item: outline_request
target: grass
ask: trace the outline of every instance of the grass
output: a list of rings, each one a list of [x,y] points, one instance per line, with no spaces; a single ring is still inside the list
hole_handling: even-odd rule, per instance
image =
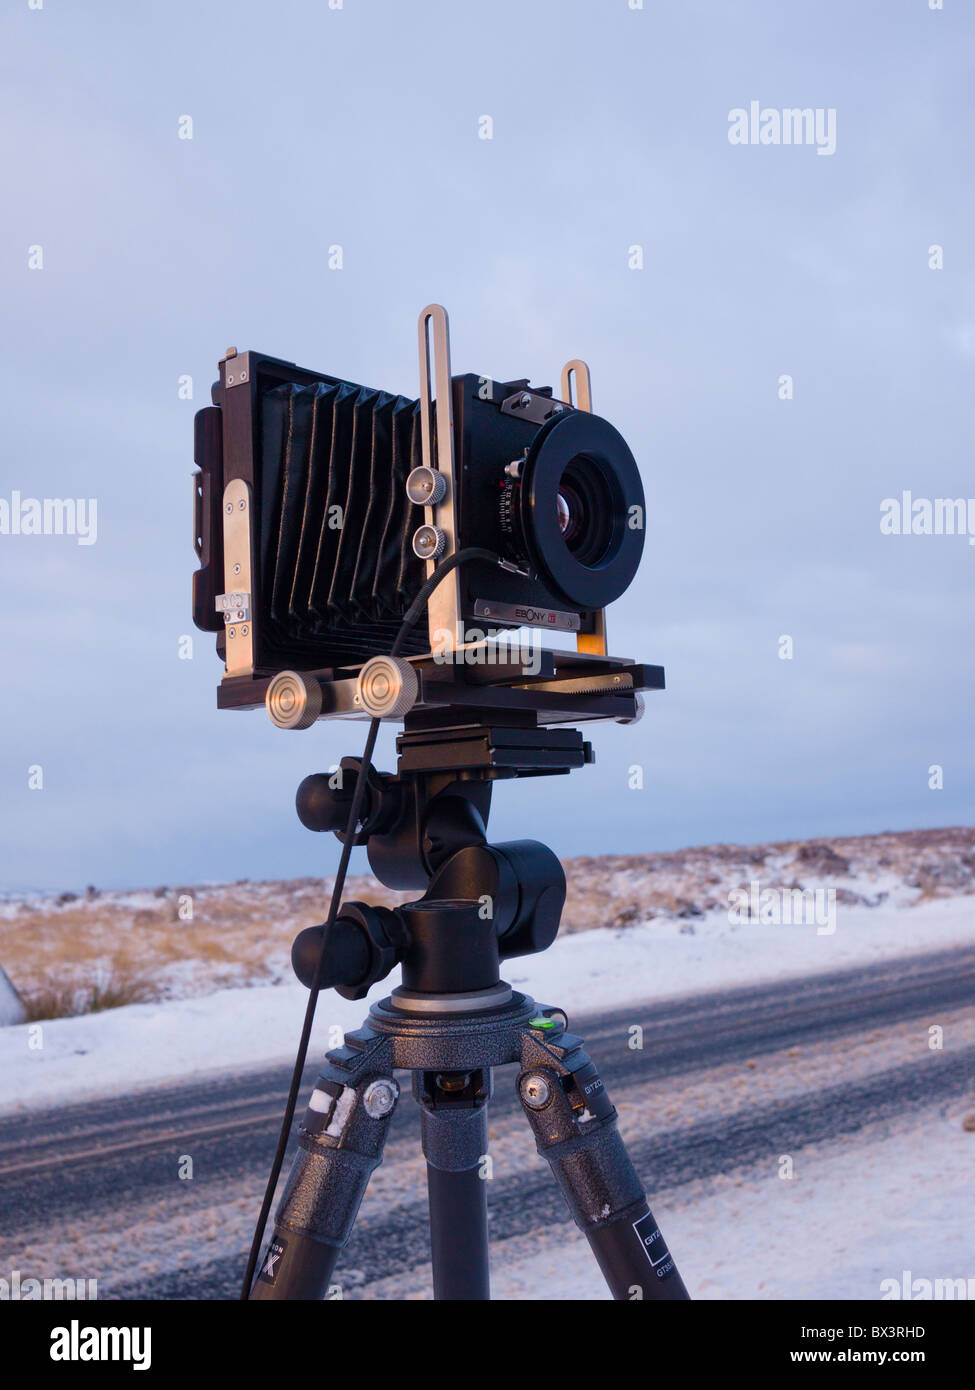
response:
[[[148,978],[138,975],[125,976],[117,972],[97,977],[86,985],[61,987],[43,987],[25,991],[22,995],[28,1022],[34,1022],[95,1013],[133,1003],[149,1002],[159,996],[158,987]]]
[[[26,903],[0,918],[0,963],[23,1000],[31,1021],[91,1013],[132,1003],[204,994],[223,988],[292,979],[289,949],[298,930],[321,921],[327,908],[330,884],[324,879],[284,882],[169,888],[135,894],[90,892],[87,896],[67,896]],[[345,897],[392,905],[412,895],[394,893],[359,877],[349,881]],[[192,903],[192,917],[185,917],[187,901]]]

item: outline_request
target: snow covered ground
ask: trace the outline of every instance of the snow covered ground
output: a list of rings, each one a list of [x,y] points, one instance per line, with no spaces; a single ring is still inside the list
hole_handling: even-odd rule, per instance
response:
[[[725,1059],[719,1050],[707,1067],[643,1078],[638,1068],[614,1094],[626,1143],[643,1146],[655,1213],[693,1298],[873,1299],[914,1279],[958,1281],[975,1298],[975,1080],[939,1090],[919,1072],[932,1061],[925,1018],[895,1016],[884,1023]],[[566,929],[548,953],[510,962],[502,973],[517,988],[576,1016],[631,1006],[640,1021],[653,1001],[780,980],[798,993],[812,976],[975,943],[975,859],[969,832],[956,831],[755,848],[713,847],[676,854],[571,862]],[[74,964],[149,962],[165,987],[149,1001],[0,1029],[0,1115],[119,1094],[158,1084],[291,1062],[307,997],[286,966],[292,932],[319,917],[327,885],[311,880],[293,885],[245,884],[193,890],[193,922],[180,924],[161,892],[8,903],[0,918],[22,952],[39,951],[51,971]],[[4,1256],[12,1269],[94,1270],[105,1293],[168,1279],[195,1296],[212,1296],[210,1262],[224,1260],[235,1276],[264,1180],[257,1170],[203,1185],[139,1186],[136,1166],[121,1228],[114,1203],[98,1203],[98,1169],[90,1170],[94,1206],[52,1219],[23,1206]],[[536,1220],[527,1211],[491,1249],[495,1299],[603,1299],[608,1296],[584,1239],[570,1223]],[[393,1143],[367,1192],[362,1214],[367,1227],[423,1200],[423,1158],[408,1133]],[[520,1112],[497,1109],[489,1122],[494,1174],[510,1185],[542,1165],[528,1139]],[[319,1057],[397,983],[396,973],[355,1004],[327,991],[320,1000],[310,1056]],[[410,1299],[430,1297],[429,1270],[423,1265],[378,1278],[358,1269],[355,1254],[342,1266],[349,1297]],[[695,1136],[717,1133],[723,1172],[702,1165],[653,1189],[657,1154],[687,1135],[693,1164]],[[975,1010],[962,1002],[938,1010],[946,1062],[964,1066],[975,1045]],[[841,1110],[833,1099],[847,1085],[887,1099],[908,1075],[907,1098],[888,1111]],[[744,1151],[728,1146],[735,1124],[749,1137]],[[729,911],[728,893],[745,892],[742,915]],[[814,1115],[809,1127],[768,1117]],[[799,902],[801,921],[788,925],[788,905]],[[380,897],[361,883],[345,896]],[[792,1176],[781,1177],[783,1150],[792,1162]]]
[[[877,906],[836,904],[835,930],[829,935],[817,924],[782,925],[729,921],[728,909],[690,918],[657,918],[654,922],[576,932],[561,937],[545,955],[514,960],[502,972],[508,982],[544,1003],[561,1005],[572,1014],[626,1006],[682,994],[795,977],[810,975],[975,941],[975,895],[961,894],[897,907],[895,898]],[[244,1069],[292,1059],[308,994],[292,982],[223,989],[211,994],[126,1006],[97,1013],[0,1029],[0,1110],[34,1107],[123,1091],[224,1068]],[[310,1056],[339,1043],[341,1031],[359,1025],[372,999],[383,997],[398,980],[395,974],[374,988],[368,1000],[350,1003],[329,990],[320,1000]]]
[[[762,1168],[737,1170],[652,1197],[652,1207],[692,1299],[847,1300],[897,1298],[917,1280],[964,1280],[968,1298],[975,1297],[973,1135],[963,1130],[955,1113],[925,1112],[891,1134],[868,1134],[851,1142],[810,1145],[794,1154],[794,1177],[781,1179],[774,1154]],[[606,1300],[610,1296],[583,1236],[573,1224],[509,1240],[492,1248],[492,1298],[507,1300]],[[430,1270],[425,1266],[370,1286],[370,1298],[429,1298]]]

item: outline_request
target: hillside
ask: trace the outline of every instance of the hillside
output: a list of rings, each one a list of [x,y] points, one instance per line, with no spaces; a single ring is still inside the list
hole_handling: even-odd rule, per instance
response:
[[[290,945],[297,930],[323,919],[332,880],[306,878],[297,880],[166,886],[136,891],[98,891],[9,897],[0,904],[0,964],[26,1001],[32,1017],[50,1017],[160,999],[186,998],[236,986],[290,981]],[[562,935],[598,928],[679,921],[683,931],[695,932],[695,920],[728,911],[729,893],[758,882],[762,889],[831,888],[839,906],[907,908],[935,899],[975,893],[975,829],[964,827],[752,845],[709,845],[660,854],[584,857],[566,860],[568,892]],[[417,894],[393,893],[365,875],[348,879],[344,897],[392,905]]]

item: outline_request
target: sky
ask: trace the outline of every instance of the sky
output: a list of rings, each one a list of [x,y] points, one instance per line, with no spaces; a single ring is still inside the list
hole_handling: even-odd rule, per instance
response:
[[[415,396],[417,312],[433,300],[449,309],[454,371],[557,385],[562,362],[580,355],[591,365],[594,408],[622,430],[640,465],[648,504],[645,558],[632,588],[608,612],[611,651],[666,666],[667,691],[651,695],[639,726],[588,725],[598,762],[566,779],[531,779],[496,791],[493,838],[541,837],[563,856],[972,823],[974,548],[964,535],[882,533],[884,499],[974,498],[972,374],[975,362],[972,10],[960,0],[824,0],[813,6],[703,0],[498,0],[487,8],[460,0],[277,0],[141,0],[9,0],[0,19],[3,345],[0,497],[96,499],[96,537],[0,534],[0,890],[160,885],[328,873],[338,845],[299,826],[292,799],[300,778],[359,751],[365,726],[323,722],[303,733],[277,731],[262,712],[217,712],[214,640],[190,624],[192,425],[228,344]],[[754,101],[760,110],[817,109],[836,145],[729,140]],[[385,731],[378,765],[393,766],[392,731]]]

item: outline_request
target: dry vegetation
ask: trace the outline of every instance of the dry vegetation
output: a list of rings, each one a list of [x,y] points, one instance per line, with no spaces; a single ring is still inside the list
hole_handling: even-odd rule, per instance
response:
[[[93,1011],[122,1004],[197,994],[235,985],[273,983],[290,976],[290,947],[297,930],[323,920],[331,889],[331,880],[300,880],[208,886],[187,885],[127,893],[89,889],[85,895],[66,894],[9,905],[7,917],[0,919],[0,964],[23,998],[30,1018],[47,1018]],[[344,899],[362,899],[391,905],[417,895],[392,893],[370,878],[348,879]]]
[[[962,827],[805,841],[790,841],[748,846],[712,845],[659,854],[578,858],[567,862],[569,888],[563,930],[572,931],[599,925],[622,925],[664,917],[692,918],[728,905],[728,892],[758,880],[763,888],[795,888],[815,883],[833,887],[841,904],[877,906],[896,893],[898,901],[910,903],[975,891],[975,828]]]
[[[305,879],[228,885],[163,887],[143,892],[97,892],[7,903],[0,925],[0,963],[22,995],[32,1019],[87,1012],[133,1002],[204,993],[234,985],[272,983],[290,977],[290,945],[297,930],[322,920],[331,888],[331,880]],[[759,879],[763,888],[829,884],[841,902],[877,905],[892,896],[905,903],[975,891],[975,829],[959,828],[749,846],[714,845],[661,854],[577,858],[566,862],[569,890],[562,931],[571,932],[607,925],[619,927],[660,918],[690,919],[727,905],[729,891]],[[392,892],[366,876],[348,880],[344,897],[392,905],[417,895]],[[192,919],[180,918],[185,913],[187,900],[192,903]]]

